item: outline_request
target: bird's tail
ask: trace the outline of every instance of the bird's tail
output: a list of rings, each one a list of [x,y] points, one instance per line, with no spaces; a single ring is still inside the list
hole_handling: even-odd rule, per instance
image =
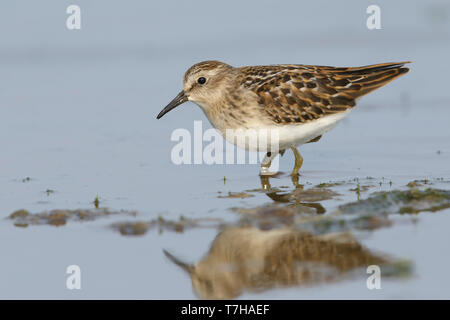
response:
[[[367,94],[385,85],[396,78],[408,72],[409,68],[403,66],[411,61],[407,61],[405,62],[395,62],[378,64],[359,67],[336,68],[332,71],[334,80],[333,86],[337,91],[346,93],[355,99]]]

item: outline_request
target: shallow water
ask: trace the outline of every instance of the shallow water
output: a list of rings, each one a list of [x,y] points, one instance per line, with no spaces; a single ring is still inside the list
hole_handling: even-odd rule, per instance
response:
[[[447,15],[435,17],[436,12],[450,12],[445,2],[435,2],[427,6],[418,0],[415,6],[410,2],[382,3],[383,30],[366,30],[364,16],[366,5],[354,0],[346,9],[329,2],[308,5],[290,1],[283,7],[267,1],[255,9],[251,4],[231,3],[219,7],[202,1],[195,8],[175,3],[153,4],[138,0],[131,7],[119,1],[108,1],[108,13],[104,9],[107,1],[81,2],[83,21],[82,31],[72,32],[64,28],[66,2],[41,5],[15,1],[4,1],[0,13],[1,44],[0,49],[0,171],[0,298],[196,298],[190,276],[164,254],[164,249],[186,263],[193,264],[207,257],[214,240],[223,228],[254,227],[273,230],[295,227],[296,232],[320,232],[296,221],[331,216],[340,205],[366,198],[379,191],[408,190],[407,184],[414,180],[427,180],[418,189],[432,188],[450,191],[450,97],[447,78],[450,68],[447,57],[450,52],[450,22]],[[194,120],[202,120],[205,129],[210,127],[200,109],[189,102],[158,121],[155,116],[180,89],[183,71],[193,63],[213,57],[235,65],[285,63],[341,65],[362,65],[386,61],[413,60],[410,73],[362,99],[352,114],[318,142],[302,146],[300,150],[305,160],[299,181],[305,191],[324,183],[332,183],[327,189],[339,195],[305,194],[293,185],[288,173],[294,160],[289,151],[281,159],[281,175],[269,180],[271,186],[285,193],[294,192],[298,198],[282,195],[284,201],[271,213],[261,213],[260,207],[270,208],[275,203],[273,195],[262,191],[257,165],[175,165],[170,161],[171,133],[176,128],[193,129]],[[413,215],[393,213],[388,216],[389,224],[367,230],[356,227],[346,231],[371,254],[408,262],[411,268],[406,277],[400,273],[382,279],[382,290],[367,290],[365,268],[355,268],[351,274],[333,273],[332,280],[303,283],[266,281],[264,290],[253,291],[245,288],[232,297],[264,299],[357,298],[449,298],[447,271],[450,265],[448,253],[450,214],[449,208],[434,212],[422,212]],[[126,212],[84,220],[70,219],[60,226],[44,224],[15,226],[7,216],[22,208],[33,214],[54,210],[94,209],[94,200],[98,195],[100,208]],[[66,289],[66,267],[73,264],[80,265],[82,272],[82,290]],[[129,235],[134,229],[117,227],[124,223],[137,223],[140,235]],[[261,16],[270,15],[275,24],[261,24]],[[272,245],[279,240],[254,237]],[[173,20],[169,24],[166,18],[169,12]],[[193,21],[192,14],[204,18]],[[228,18],[231,14],[235,16],[231,25]],[[242,194],[229,197],[229,192]],[[137,211],[135,216],[126,213]]]

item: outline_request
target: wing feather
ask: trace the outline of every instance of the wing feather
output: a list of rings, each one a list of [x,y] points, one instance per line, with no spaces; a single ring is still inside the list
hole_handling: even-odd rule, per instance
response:
[[[341,67],[298,65],[282,65],[246,67],[240,68],[242,76],[241,85],[254,91],[257,95],[260,103],[263,107],[265,112],[277,123],[304,123],[328,115],[346,111],[356,105],[356,99],[384,85],[409,71],[404,65],[409,62],[396,62],[394,63],[385,63],[359,67]]]

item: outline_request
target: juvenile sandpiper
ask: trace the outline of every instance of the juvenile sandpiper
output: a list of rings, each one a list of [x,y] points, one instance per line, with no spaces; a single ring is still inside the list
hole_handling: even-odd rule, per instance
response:
[[[267,152],[261,164],[261,175],[271,175],[269,168],[273,159],[279,154],[283,154],[286,149],[291,148],[295,156],[295,165],[291,174],[296,177],[304,160],[296,148],[300,145],[317,141],[340,121],[349,114],[356,104],[356,100],[366,94],[381,87],[410,70],[403,65],[410,62],[395,62],[356,67],[339,67],[287,64],[278,65],[234,67],[219,61],[204,61],[190,67],[184,75],[182,91],[158,114],[157,120],[185,101],[192,101],[202,109],[213,126],[229,140],[226,134],[227,130],[247,130],[272,131],[276,130],[278,141],[270,141],[265,149],[251,147],[248,143],[238,144],[235,139],[231,141],[248,150]]]

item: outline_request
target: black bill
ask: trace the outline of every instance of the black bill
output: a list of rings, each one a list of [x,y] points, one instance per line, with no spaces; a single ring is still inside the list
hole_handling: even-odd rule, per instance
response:
[[[184,262],[183,262],[165,250],[163,250],[164,254],[174,263],[190,274],[194,271],[194,266],[188,264]]]
[[[183,90],[162,110],[159,114],[158,113],[157,119],[159,119],[167,113],[179,105],[187,101],[188,101],[188,99]]]

